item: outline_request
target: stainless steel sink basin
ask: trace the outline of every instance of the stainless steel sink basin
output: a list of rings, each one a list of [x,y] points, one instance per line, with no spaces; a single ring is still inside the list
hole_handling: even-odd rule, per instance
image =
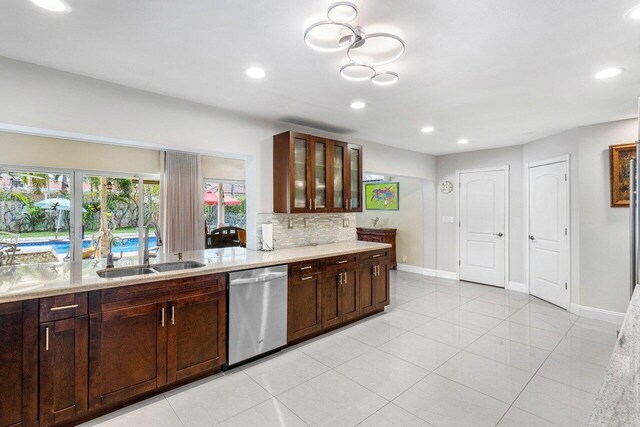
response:
[[[149,274],[153,274],[157,272],[153,269],[144,267],[130,267],[132,268],[112,269],[106,269],[98,271],[97,275],[103,278],[117,278]]]
[[[115,278],[142,275],[184,270],[198,268],[206,265],[195,261],[177,261],[179,262],[174,262],[158,264],[147,267],[145,266],[139,266],[124,268],[110,268],[97,271],[97,276],[104,278]]]
[[[204,264],[194,261],[179,261],[177,262],[173,262],[154,265],[151,267],[158,272],[163,272],[183,270],[197,268],[206,266]]]

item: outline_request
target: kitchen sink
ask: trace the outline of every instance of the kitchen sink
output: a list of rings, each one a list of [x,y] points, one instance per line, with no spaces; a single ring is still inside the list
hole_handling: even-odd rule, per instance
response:
[[[124,268],[110,268],[97,271],[97,276],[104,278],[118,278],[132,276],[151,274],[192,269],[206,266],[204,264],[194,261],[177,261],[179,262],[174,262],[158,264],[147,267],[145,266],[139,266]]]
[[[117,278],[157,273],[154,269],[145,267],[130,267],[132,268],[110,269],[106,269],[98,271],[97,275],[103,278]]]
[[[152,267],[155,271],[160,272],[165,272],[183,270],[197,268],[206,266],[204,264],[194,261],[179,261],[177,262],[173,262],[154,265]]]

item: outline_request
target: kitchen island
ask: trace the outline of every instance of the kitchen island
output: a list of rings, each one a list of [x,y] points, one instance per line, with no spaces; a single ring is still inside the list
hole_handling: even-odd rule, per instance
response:
[[[640,426],[640,289],[636,287],[626,314],[621,330],[606,371],[604,381],[598,395],[590,422],[590,426]]]
[[[149,273],[116,278],[102,278],[97,273],[123,271],[137,264],[138,258],[120,260],[113,269],[105,269],[105,261],[91,260],[81,262],[14,266],[0,268],[0,373],[3,391],[0,395],[0,426],[42,426],[72,424],[99,416],[153,395],[219,372],[227,363],[227,321],[228,273],[261,267],[285,265],[288,273],[287,288],[287,346],[383,311],[389,303],[389,261],[390,245],[358,241],[345,242],[264,252],[235,248],[215,249],[157,256],[150,265]],[[190,268],[173,270],[179,260]]]

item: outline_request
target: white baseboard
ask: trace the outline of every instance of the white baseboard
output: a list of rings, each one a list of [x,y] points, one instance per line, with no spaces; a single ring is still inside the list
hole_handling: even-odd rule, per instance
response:
[[[582,317],[605,321],[619,325],[621,325],[625,317],[625,313],[618,312],[602,309],[571,303],[569,311],[574,314],[578,315]]]
[[[507,285],[507,289],[510,290],[525,293],[527,293],[527,286],[523,283],[521,283],[513,281],[509,281]]]
[[[433,277],[445,278],[450,279],[456,279],[456,273],[442,270],[438,270],[427,268],[420,267],[406,264],[398,264],[397,267],[398,270]]]

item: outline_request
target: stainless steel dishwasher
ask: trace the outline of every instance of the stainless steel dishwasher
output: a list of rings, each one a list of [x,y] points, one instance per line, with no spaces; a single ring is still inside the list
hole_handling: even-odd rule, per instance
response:
[[[287,342],[287,265],[283,265],[265,268],[229,273],[228,341],[228,366],[232,366],[257,356],[285,346]]]

